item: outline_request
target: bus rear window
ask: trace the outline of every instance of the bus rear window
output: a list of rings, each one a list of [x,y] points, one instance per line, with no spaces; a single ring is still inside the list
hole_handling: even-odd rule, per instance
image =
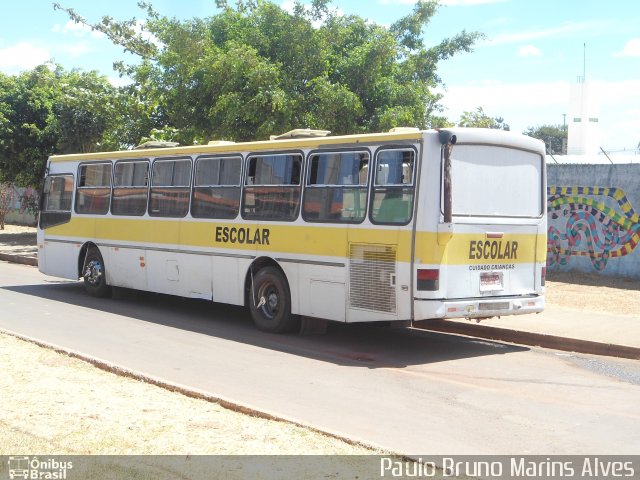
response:
[[[484,145],[455,145],[451,157],[452,208],[454,217],[488,217],[537,218],[542,215],[544,206],[543,185],[544,161],[539,154],[512,148]]]

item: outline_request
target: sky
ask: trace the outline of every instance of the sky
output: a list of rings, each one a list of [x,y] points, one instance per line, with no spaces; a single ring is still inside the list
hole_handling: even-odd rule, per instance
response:
[[[463,30],[483,32],[485,39],[478,42],[471,53],[461,53],[438,64],[438,74],[443,81],[443,115],[456,123],[462,113],[482,107],[485,113],[493,117],[502,117],[512,130],[522,132],[528,128],[543,125],[562,125],[570,121],[570,90],[584,72],[599,106],[600,144],[606,151],[634,150],[640,145],[640,2],[632,0],[441,0],[439,9],[423,32],[426,45],[435,45]],[[70,21],[65,12],[54,10],[52,0],[0,0],[0,72],[12,75],[49,61],[60,64],[66,69],[96,70],[110,78],[116,84],[123,82],[113,70],[112,65],[116,60],[135,61],[103,36]],[[388,26],[412,10],[415,0],[334,0],[332,5],[339,13],[359,15],[373,22]],[[135,0],[57,0],[63,6],[72,8],[90,21],[96,21],[106,14],[117,19],[145,18]],[[212,16],[217,12],[214,0],[150,0],[160,14],[181,19]],[[289,9],[293,0],[272,0]]]

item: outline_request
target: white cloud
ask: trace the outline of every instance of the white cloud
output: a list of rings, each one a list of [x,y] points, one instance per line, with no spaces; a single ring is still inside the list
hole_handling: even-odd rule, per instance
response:
[[[65,25],[55,24],[51,30],[55,33],[61,33],[65,35],[71,35],[78,38],[81,38],[89,35],[94,38],[100,38],[104,37],[104,34],[98,31],[94,31],[87,25],[69,20]]]
[[[602,28],[603,24],[598,22],[585,22],[567,23],[557,27],[539,30],[535,30],[512,33],[506,33],[498,35],[483,42],[486,45],[496,45],[519,42],[524,42],[543,38],[554,37],[582,31],[590,31],[598,28]]]
[[[614,57],[640,57],[640,38],[629,39],[621,52],[614,53]]]
[[[463,85],[449,85],[443,96],[441,103],[445,108],[444,114],[452,121],[458,121],[463,111],[473,111],[481,105],[487,115],[494,117],[503,117],[505,122],[510,125],[513,131],[521,132],[530,127],[541,125],[562,125],[563,113],[569,115],[570,83],[562,81],[519,84],[509,84],[493,81],[486,81]],[[640,116],[636,105],[640,105],[640,79],[610,82],[594,80],[592,86],[600,105],[601,145],[607,149],[635,148],[640,140]]]
[[[602,104],[631,105],[635,106],[640,105],[640,79],[631,79],[613,82],[594,81],[595,87]]]
[[[157,36],[147,30],[146,29],[146,22],[138,20],[135,23],[133,27],[133,31],[142,38],[142,39],[151,43],[160,49],[164,47],[164,45]]]
[[[114,87],[120,87],[132,84],[133,80],[131,78],[124,76],[126,77],[119,77],[110,76],[109,75],[108,80]]]
[[[87,54],[96,51],[96,49],[91,47],[89,43],[85,41],[80,41],[65,45],[57,46],[56,51],[62,52],[74,58],[78,58],[79,57]]]
[[[286,11],[290,13],[293,13],[295,5],[295,1],[293,0],[284,0],[286,1],[281,2],[281,8]]]
[[[471,6],[476,5],[498,3],[503,3],[511,0],[441,0],[439,3],[446,6]],[[395,4],[399,4],[412,5],[416,3],[416,0],[379,0],[379,3],[384,5]]]
[[[527,46],[523,46],[519,47],[518,52],[518,56],[522,57],[541,56],[542,56],[542,54],[541,50],[536,47],[532,45],[525,45]]]
[[[26,42],[22,42],[15,45],[0,49],[0,71],[11,75],[16,74],[22,71],[31,69],[37,66],[50,61],[51,55],[49,51],[43,48],[35,46]]]
[[[500,109],[508,108],[516,104],[520,107],[529,108],[539,106],[550,106],[564,103],[568,104],[569,94],[569,84],[565,82],[518,84],[507,84],[497,81],[487,81],[466,85],[449,86],[444,94],[443,103],[457,115],[465,111],[474,110],[477,106],[490,107],[498,116]]]
[[[503,3],[511,0],[441,0],[440,4],[448,6],[472,6],[476,5],[498,3]],[[411,2],[414,3],[416,2]]]

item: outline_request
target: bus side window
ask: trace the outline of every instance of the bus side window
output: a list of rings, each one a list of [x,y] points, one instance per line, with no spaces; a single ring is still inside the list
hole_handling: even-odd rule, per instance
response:
[[[149,172],[149,163],[147,159],[142,159],[138,160],[127,160],[116,162],[114,169],[114,184],[112,197],[111,214],[116,215],[143,216],[147,209],[148,194]]]
[[[301,154],[272,154],[249,156],[242,203],[242,215],[244,219],[252,219],[282,221],[293,221],[297,218],[300,204],[302,159]]]
[[[411,221],[413,209],[414,189],[415,151],[411,149],[381,149],[377,155],[373,195],[371,203],[371,221],[375,224],[386,224],[405,225]]]
[[[69,222],[71,218],[71,210],[73,190],[73,174],[63,174],[61,175],[51,175],[46,177],[43,192],[39,222],[42,229]]]
[[[197,159],[195,169],[195,179],[192,197],[191,211],[192,217],[199,218],[233,219],[237,217],[240,206],[240,189],[242,158],[238,156],[226,156],[220,157],[204,156]]]
[[[172,217],[184,217],[188,214],[190,196],[191,158],[186,158],[167,159],[156,159],[153,164],[152,169],[152,183],[149,204],[149,216]]]
[[[100,163],[98,164],[82,164],[79,166],[78,179],[78,184],[76,190],[75,211],[79,214],[106,214],[109,210],[111,191],[111,181],[112,163]]]
[[[304,197],[302,217],[305,221],[313,222],[361,223],[364,219],[366,212],[367,183],[367,175],[369,160],[369,152],[360,152],[346,151],[344,152],[332,152],[312,154],[309,159],[309,170]]]

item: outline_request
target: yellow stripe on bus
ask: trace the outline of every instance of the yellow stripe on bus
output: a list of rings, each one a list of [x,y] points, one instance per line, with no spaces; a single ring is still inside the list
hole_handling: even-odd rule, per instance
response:
[[[168,248],[206,248],[215,251],[237,251],[257,254],[266,253],[347,258],[349,243],[355,243],[396,246],[397,260],[403,262],[411,261],[411,231],[407,229],[357,228],[345,226],[334,227],[302,225],[221,223],[215,222],[196,222],[181,220],[137,219],[74,217],[69,223],[49,228],[45,232],[47,237],[54,236],[81,242],[94,239],[115,244],[141,245],[143,249],[147,244],[164,245]],[[505,234],[499,239],[487,239],[484,234],[455,233],[446,244],[438,244],[437,232],[416,232],[415,263],[426,264],[472,265],[479,264],[509,264],[543,262],[546,256],[546,234]]]

